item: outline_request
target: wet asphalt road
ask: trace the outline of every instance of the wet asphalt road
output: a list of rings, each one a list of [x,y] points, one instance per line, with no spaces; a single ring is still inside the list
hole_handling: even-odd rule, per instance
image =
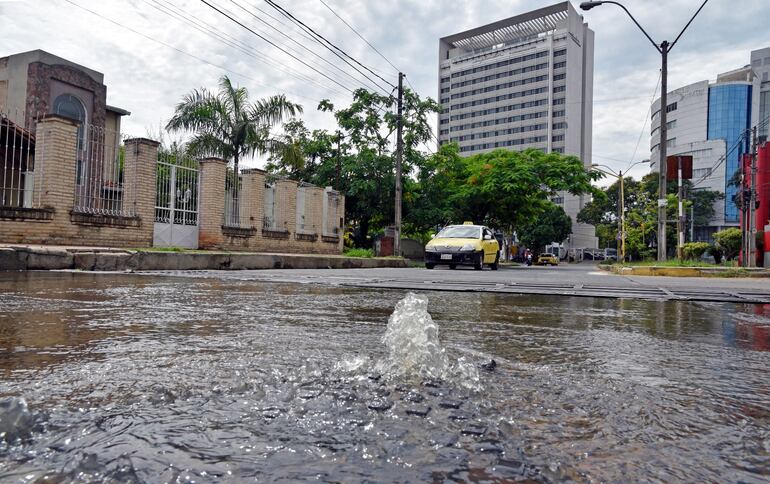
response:
[[[378,288],[423,290],[492,292],[500,293],[554,295],[671,300],[770,303],[770,280],[765,278],[715,278],[628,276],[616,275],[602,271],[592,264],[583,263],[550,267],[511,265],[503,266],[497,271],[490,270],[476,271],[469,267],[460,267],[455,270],[440,266],[430,270],[421,267],[372,269],[315,269],[235,271],[179,271],[166,274],[190,277],[213,277],[227,279],[301,283]]]

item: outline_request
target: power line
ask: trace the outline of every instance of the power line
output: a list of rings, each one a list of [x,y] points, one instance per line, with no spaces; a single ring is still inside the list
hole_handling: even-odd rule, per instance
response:
[[[291,57],[309,68],[313,69],[314,67],[273,42],[225,12],[210,3],[206,0],[202,0],[200,1],[211,8],[253,34]],[[322,76],[346,90],[350,91],[350,89],[324,73],[319,71],[318,73]]]
[[[373,45],[357,30],[344,19],[323,0],[319,0],[329,11],[351,30],[373,50],[382,58],[394,69],[398,72],[402,71],[397,67],[383,54]]]
[[[373,75],[392,87],[395,87],[394,84],[384,78],[359,61],[318,33],[302,21],[298,19],[285,9],[272,0],[265,0],[266,3],[291,20],[304,28],[315,37],[317,38],[317,42],[332,52],[343,60],[343,56],[351,60],[366,70]],[[387,92],[387,90],[381,87],[378,83],[362,73],[369,80],[385,92]],[[335,52],[338,52],[343,55],[341,56]],[[345,62],[349,64],[346,60]]]
[[[653,102],[657,93],[658,87],[660,83],[662,76],[662,71],[661,71],[652,94],[649,106],[644,116],[644,120],[642,128],[635,148],[629,163],[629,167],[633,165],[634,159],[639,147],[641,140],[644,135],[652,105]],[[627,167],[626,171],[629,169]]]
[[[319,0],[329,11],[351,30],[382,58],[394,69],[398,72],[402,72],[403,71],[396,66],[383,54],[372,44],[356,29],[349,23],[344,19],[333,9],[323,0]],[[408,77],[406,77],[406,81],[409,87],[416,93],[416,89],[412,85]]]
[[[232,70],[226,67],[209,61],[203,58],[185,51],[177,47],[147,35],[87,8],[80,5],[70,0],[64,0],[68,3],[80,9],[109,22],[119,27],[129,31],[146,39],[174,50],[184,55],[192,58],[206,64],[217,68],[251,81],[261,86],[277,90],[286,94],[316,102],[319,102],[312,98],[280,88],[265,84],[258,80],[251,77]]]
[[[319,54],[303,44],[299,42],[278,28],[253,13],[234,0],[230,0],[230,2],[263,24],[271,28],[290,41],[318,58],[341,73],[347,76],[355,82],[360,83],[361,81],[352,76],[352,75],[331,62]]]
[[[158,0],[151,0],[155,5],[149,3],[148,0],[143,0],[145,3],[168,16],[181,21],[191,26],[195,29],[211,37],[228,46],[236,49],[251,57],[259,60],[274,67],[303,82],[310,82],[325,90],[329,90],[338,94],[345,94],[335,88],[324,85],[314,79],[299,72],[287,66],[283,66],[277,61],[262,53],[244,44],[233,37],[228,35],[205,21],[189,17],[182,11],[172,4],[164,1],[165,4],[161,4]]]

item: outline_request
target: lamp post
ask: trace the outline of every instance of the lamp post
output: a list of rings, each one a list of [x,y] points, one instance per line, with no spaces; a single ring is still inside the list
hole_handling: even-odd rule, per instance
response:
[[[604,0],[581,2],[580,7],[584,12],[603,4],[614,4],[623,9],[661,55],[661,88],[660,121],[659,165],[658,225],[657,233],[658,243],[658,261],[665,261],[667,256],[666,245],[666,156],[667,131],[666,127],[667,101],[667,62],[668,54],[694,19],[709,0],[705,0],[672,43],[664,40],[659,46],[630,13],[626,7],[617,1]]]
[[[619,226],[621,245],[620,256],[619,260],[625,263],[625,245],[626,229],[625,222],[624,175],[622,170],[619,170],[617,174],[608,166],[601,164],[591,164],[593,169],[601,173],[618,178],[619,184],[619,189],[620,193],[619,200],[619,209],[620,213],[619,220],[620,221]],[[646,163],[650,160],[640,160],[628,166],[626,173],[633,167],[641,163]],[[602,170],[600,167],[606,168]]]

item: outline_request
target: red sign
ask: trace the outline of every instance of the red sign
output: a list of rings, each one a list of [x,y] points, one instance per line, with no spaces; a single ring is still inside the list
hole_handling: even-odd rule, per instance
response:
[[[666,158],[667,171],[666,169],[666,176],[668,180],[674,180],[678,179],[678,171],[679,165],[681,162],[682,176],[683,179],[692,179],[693,165],[693,157],[690,155],[671,155]]]

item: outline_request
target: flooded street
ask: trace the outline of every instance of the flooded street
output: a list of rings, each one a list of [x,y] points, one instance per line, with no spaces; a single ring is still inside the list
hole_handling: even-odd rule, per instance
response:
[[[12,482],[133,482],[249,480],[394,481],[717,481],[766,482],[770,477],[770,306],[753,305],[422,291],[430,317],[416,305],[393,312],[408,291],[199,278],[73,273],[0,273],[0,480]]]

